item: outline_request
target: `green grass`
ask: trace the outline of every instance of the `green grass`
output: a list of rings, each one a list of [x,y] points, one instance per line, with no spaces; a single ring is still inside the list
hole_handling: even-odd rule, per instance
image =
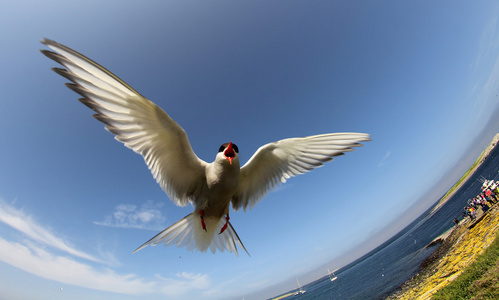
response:
[[[499,232],[494,241],[477,259],[473,264],[467,267],[459,277],[447,286],[441,289],[435,294],[432,296],[432,300],[457,299],[499,299]]]
[[[487,149],[483,151],[482,152],[476,160],[469,168],[461,178],[456,182],[454,186],[450,188],[447,192],[441,199],[441,201],[447,197],[450,194],[466,179],[469,174],[479,163],[485,153]]]

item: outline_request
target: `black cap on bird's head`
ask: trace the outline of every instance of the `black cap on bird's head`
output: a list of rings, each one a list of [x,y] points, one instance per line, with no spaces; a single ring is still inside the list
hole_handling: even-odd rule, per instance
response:
[[[219,151],[219,152],[223,152],[224,157],[228,160],[229,160],[230,164],[232,164],[232,161],[235,157],[237,152],[238,154],[239,152],[237,145],[232,143],[232,140],[230,143],[226,143],[220,146]]]

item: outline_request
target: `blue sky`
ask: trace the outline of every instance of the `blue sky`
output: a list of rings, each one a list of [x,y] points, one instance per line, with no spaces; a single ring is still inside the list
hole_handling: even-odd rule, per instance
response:
[[[495,1],[420,1],[412,3],[396,1],[96,1],[8,1],[0,12],[1,53],[0,131],[0,292],[10,299],[243,299],[259,299],[274,296],[296,287],[296,277],[303,284],[316,279],[362,255],[397,232],[437,200],[457,180],[499,130],[497,120],[499,72],[499,4]],[[182,248],[157,246],[131,252],[159,231],[191,212],[191,208],[175,207],[153,179],[142,158],[114,140],[92,116],[90,110],[77,101],[78,95],[63,86],[65,80],[49,69],[57,65],[39,53],[44,37],[63,43],[103,65],[162,108],[186,130],[195,153],[204,161],[212,162],[220,144],[233,140],[239,147],[241,160],[244,164],[261,145],[284,138],[348,131],[371,133],[372,141],[308,174],[287,181],[248,212],[231,212],[231,222],[251,255],[241,254],[190,252]]]

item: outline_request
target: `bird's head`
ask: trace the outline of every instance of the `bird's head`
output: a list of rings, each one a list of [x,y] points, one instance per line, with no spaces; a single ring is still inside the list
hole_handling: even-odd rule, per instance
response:
[[[239,151],[237,145],[233,144],[232,141],[230,143],[226,143],[220,146],[219,151],[219,153],[222,153],[223,157],[228,160],[231,165],[232,165],[232,161],[236,158],[238,158],[238,155]]]

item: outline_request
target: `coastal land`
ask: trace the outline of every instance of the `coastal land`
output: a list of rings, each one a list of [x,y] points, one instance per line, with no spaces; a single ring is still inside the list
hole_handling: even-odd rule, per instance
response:
[[[421,264],[421,271],[406,282],[395,292],[385,299],[391,300],[400,299],[406,300],[413,299],[499,299],[499,205],[496,201],[487,211],[479,209],[475,221],[468,218],[463,219],[460,223],[436,239],[428,246],[440,243],[439,248],[427,259]],[[497,134],[471,167],[440,201],[434,210],[442,206],[473,174],[494,148],[499,140],[499,134]],[[491,250],[487,251],[492,244]]]
[[[497,133],[489,144],[485,149],[479,156],[477,159],[465,173],[456,183],[455,185],[451,187],[447,193],[442,197],[437,205],[432,209],[431,213],[437,210],[447,202],[461,187],[476,171],[481,165],[489,155],[490,153],[495,147],[499,141],[499,133]]]
[[[496,253],[491,262],[477,272],[474,270],[481,267],[475,265],[492,243],[498,244],[499,228],[499,207],[496,203],[491,209],[479,217],[472,223],[468,218],[464,220],[449,233],[443,240],[440,246],[428,259],[424,261],[420,272],[402,285],[400,289],[386,299],[390,300],[435,299],[498,299],[499,294],[499,245],[493,249]],[[471,295],[478,294],[486,289],[490,296],[478,295],[467,298],[448,297],[449,292],[442,289],[449,286],[455,281],[459,281],[461,276],[465,276],[462,281],[466,281],[456,286],[452,286],[451,291]],[[470,277],[467,273],[477,273]]]

